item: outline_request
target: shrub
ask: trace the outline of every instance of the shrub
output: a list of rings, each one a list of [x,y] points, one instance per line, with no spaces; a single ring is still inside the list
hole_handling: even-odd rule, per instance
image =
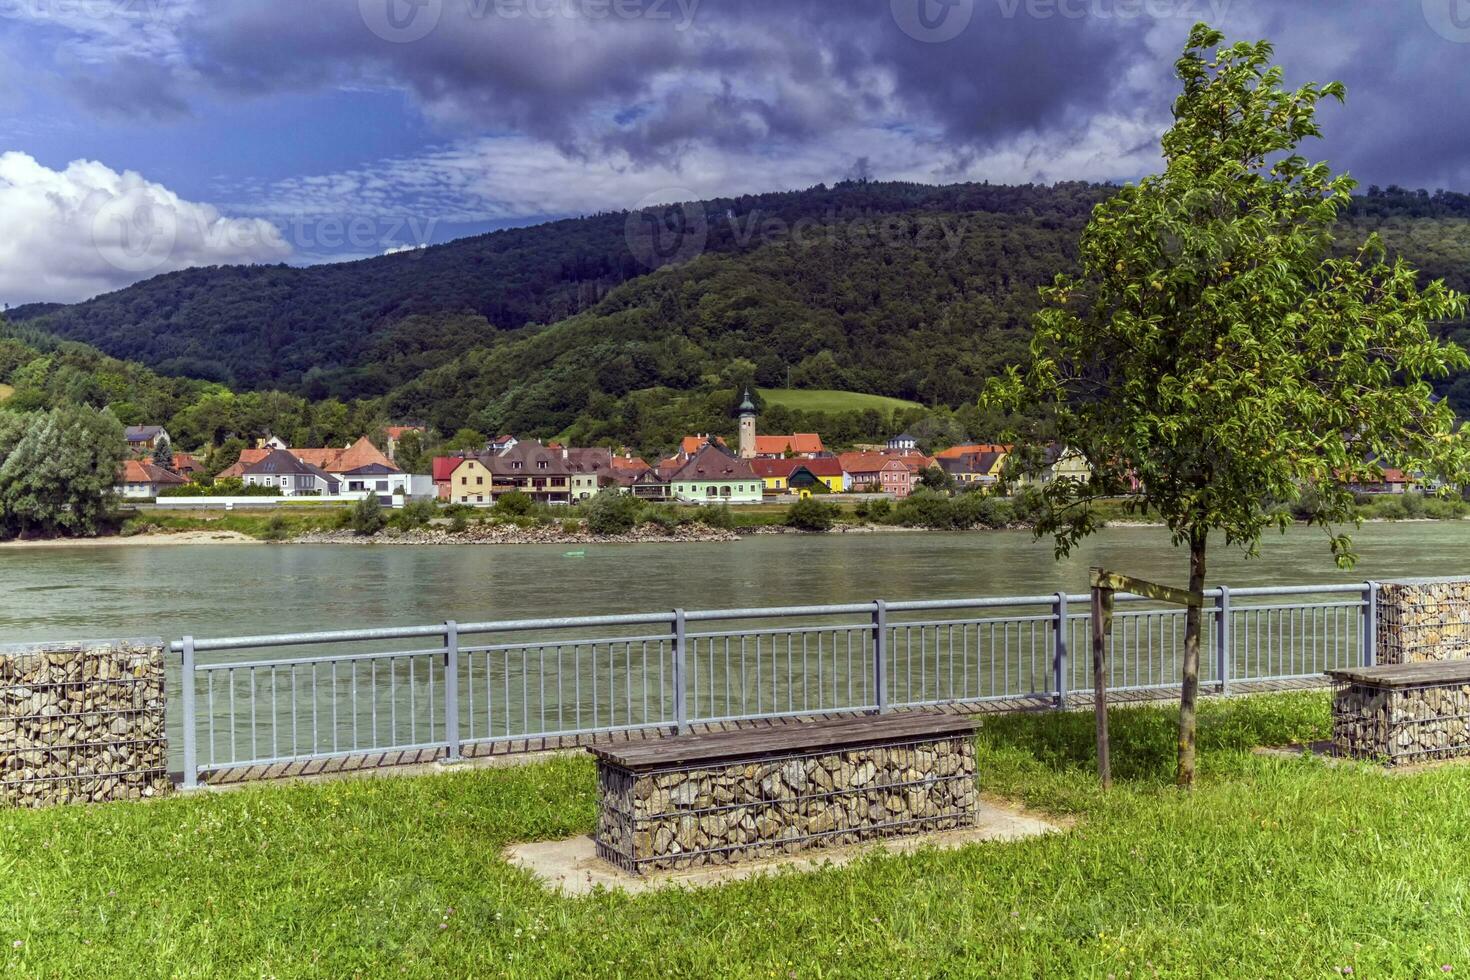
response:
[[[536,506],[530,496],[519,491],[512,491],[503,495],[496,500],[494,508],[498,514],[514,517],[530,515]]]
[[[870,512],[869,500],[861,499],[854,505],[853,512],[854,516],[860,520],[864,520],[868,519]]]
[[[804,498],[793,503],[787,510],[785,521],[787,526],[806,531],[825,531],[830,529],[838,513],[838,508],[834,505],[811,498]]]
[[[919,489],[903,500],[896,506],[894,516],[895,522],[904,526],[938,529],[950,528],[954,526],[954,508],[951,500],[947,497],[927,489]]]
[[[387,519],[383,513],[381,505],[376,495],[370,493],[355,503],[347,513],[347,527],[360,536],[371,536],[382,530],[387,525]]]
[[[637,498],[614,489],[607,489],[579,505],[585,514],[588,531],[602,535],[624,534],[632,530],[638,522],[643,505]]]
[[[468,529],[468,522],[463,514],[457,513],[452,518],[448,529],[455,534],[462,534]]]
[[[578,535],[582,533],[584,529],[582,522],[568,519],[561,522],[561,530],[563,534],[570,535]]]
[[[701,511],[697,521],[711,528],[728,530],[734,528],[736,522],[732,511],[729,505],[723,505],[716,506],[710,506]]]
[[[953,526],[960,528],[982,527],[991,528],[1002,528],[1010,523],[1012,516],[1012,506],[997,497],[979,493],[964,493],[952,503],[951,512]]]
[[[866,518],[876,523],[883,523],[892,518],[893,506],[890,500],[885,497],[869,501]]]
[[[262,532],[262,539],[268,541],[284,541],[290,537],[290,527],[284,515],[279,513],[274,513],[267,520]]]
[[[410,501],[391,516],[387,521],[390,526],[403,530],[411,530],[428,525],[438,514],[438,508],[435,501],[426,500]]]
[[[675,530],[681,525],[681,516],[670,508],[660,507],[654,507],[646,510],[643,516],[643,523],[654,525],[666,534]]]

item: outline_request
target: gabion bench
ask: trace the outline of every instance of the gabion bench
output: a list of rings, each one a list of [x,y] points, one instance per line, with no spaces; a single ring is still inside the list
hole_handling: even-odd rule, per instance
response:
[[[631,873],[724,864],[814,848],[974,825],[978,806],[972,719],[951,715],[907,713],[790,724],[766,729],[683,736],[615,746],[590,746],[598,761],[599,814],[594,837],[598,855]]]
[[[1470,755],[1470,658],[1328,671],[1337,684],[1333,712],[1333,753],[1354,758],[1378,760],[1391,765]]]

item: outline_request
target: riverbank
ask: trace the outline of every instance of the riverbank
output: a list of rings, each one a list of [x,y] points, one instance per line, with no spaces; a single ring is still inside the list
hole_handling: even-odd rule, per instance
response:
[[[237,545],[258,545],[266,542],[237,531],[223,530],[205,531],[150,532],[125,536],[117,535],[82,538],[27,539],[0,542],[0,549],[27,550],[53,548],[69,548],[82,547],[95,548],[129,546]]]

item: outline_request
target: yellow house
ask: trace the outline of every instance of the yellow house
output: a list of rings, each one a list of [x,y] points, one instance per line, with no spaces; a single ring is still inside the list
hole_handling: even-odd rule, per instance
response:
[[[493,478],[491,472],[478,458],[467,458],[452,471],[450,479],[450,502],[458,504],[487,504],[493,502],[492,493]]]

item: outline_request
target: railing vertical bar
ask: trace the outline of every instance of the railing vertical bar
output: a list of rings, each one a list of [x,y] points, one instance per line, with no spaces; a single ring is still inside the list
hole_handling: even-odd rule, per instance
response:
[[[189,791],[198,787],[197,751],[197,711],[195,689],[196,675],[194,639],[192,635],[182,637],[181,666],[181,696],[183,703],[182,732],[183,744],[183,788]]]
[[[873,644],[873,674],[877,708],[880,713],[886,713],[889,709],[888,686],[888,672],[887,609],[885,600],[875,600],[872,618]]]
[[[460,650],[458,624],[453,620],[447,620],[444,624],[445,654],[444,659],[445,670],[443,719],[446,745],[446,760],[452,763],[461,759],[461,736],[459,706],[459,684]]]

